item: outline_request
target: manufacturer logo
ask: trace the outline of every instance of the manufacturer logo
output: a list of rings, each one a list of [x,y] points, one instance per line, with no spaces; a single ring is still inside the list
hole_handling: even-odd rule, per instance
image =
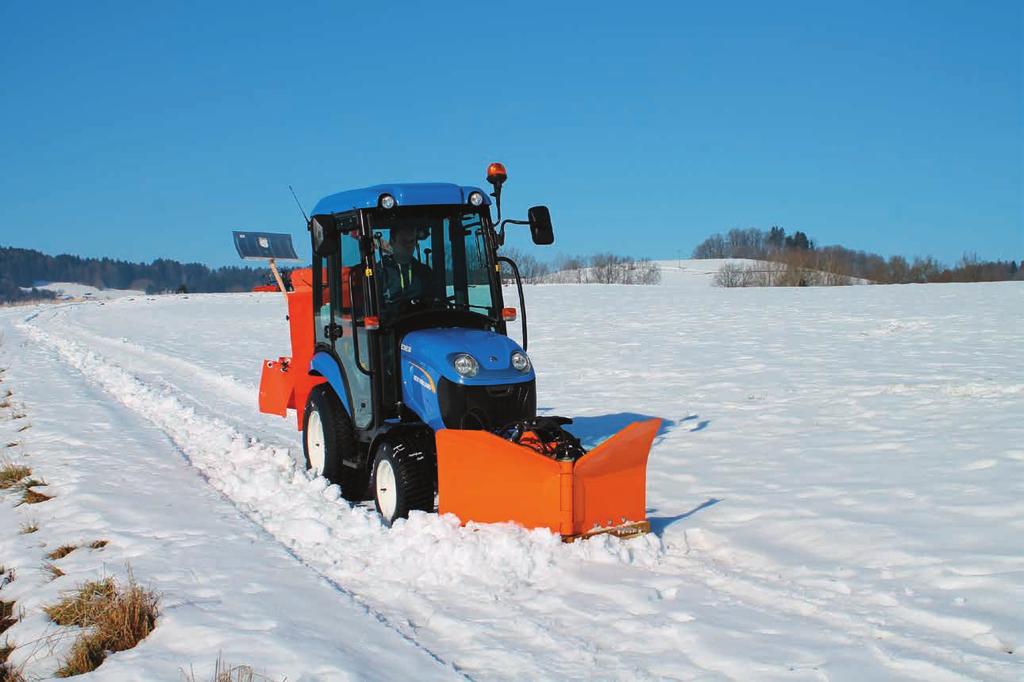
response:
[[[425,369],[414,363],[409,362],[411,377],[414,381],[433,393],[436,393],[436,387],[433,380],[430,375]],[[419,370],[424,376],[422,377],[414,371]]]
[[[402,343],[400,347],[402,352],[412,352],[412,347],[404,343]]]

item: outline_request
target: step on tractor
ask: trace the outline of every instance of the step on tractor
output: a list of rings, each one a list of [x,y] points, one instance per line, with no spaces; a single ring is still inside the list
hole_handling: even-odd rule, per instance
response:
[[[528,331],[522,283],[516,263],[500,254],[508,225],[528,225],[535,245],[549,245],[555,240],[548,208],[530,207],[527,220],[501,219],[501,191],[508,174],[500,163],[488,166],[489,194],[477,187],[437,183],[384,184],[332,194],[320,200],[306,220],[312,243],[312,267],[291,270],[291,290],[286,290],[292,355],[264,361],[259,392],[259,410],[284,417],[293,408],[302,435],[306,467],[339,486],[343,497],[353,503],[372,499],[386,525],[416,510],[454,514],[464,523],[514,522],[529,528],[546,528],[568,540],[604,532],[626,537],[647,532],[645,496],[647,457],[661,420],[636,421],[588,452],[566,427],[571,419],[536,415],[536,371],[527,353]],[[289,244],[277,248],[282,235],[238,232],[234,239],[242,258],[267,259],[276,274],[275,259],[295,259]],[[516,285],[518,309],[504,305],[502,266]],[[509,337],[509,325],[519,319],[522,344]]]

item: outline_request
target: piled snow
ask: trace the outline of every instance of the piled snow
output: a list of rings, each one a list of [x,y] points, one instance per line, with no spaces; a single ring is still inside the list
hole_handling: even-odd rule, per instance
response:
[[[218,654],[289,679],[383,678],[462,674],[478,678],[1019,679],[1024,576],[1024,350],[1019,343],[1024,289],[1017,283],[801,289],[720,289],[709,286],[720,261],[668,261],[659,287],[548,285],[526,288],[541,411],[576,416],[575,431],[591,445],[644,415],[667,420],[649,458],[648,507],[654,533],[632,542],[603,537],[566,546],[549,533],[506,526],[460,527],[455,520],[421,513],[386,530],[366,506],[349,508],[322,479],[312,480],[296,465],[302,454],[294,422],[256,413],[255,398],[260,360],[288,352],[283,300],[254,294],[165,297],[6,312],[0,317],[8,379],[33,426],[12,436],[56,498],[30,509],[0,503],[0,559],[30,577],[43,550],[69,540],[110,539],[109,547],[62,559],[68,575],[50,584],[27,576],[3,589],[34,615],[9,630],[13,642],[31,641],[48,627],[37,606],[101,568],[117,574],[129,559],[137,576],[165,594],[165,616],[140,648],[112,656],[99,672],[173,680],[178,667],[209,666]],[[31,516],[41,529],[28,537],[7,532]],[[36,656],[35,673],[52,672],[54,657]]]

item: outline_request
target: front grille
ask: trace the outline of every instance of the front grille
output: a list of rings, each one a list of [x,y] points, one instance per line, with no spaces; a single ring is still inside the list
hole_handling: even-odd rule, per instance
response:
[[[511,422],[524,419],[530,419],[536,416],[536,404],[535,381],[488,386],[460,385],[441,377],[438,387],[438,395],[442,418],[446,427],[460,429],[491,430],[499,428]]]

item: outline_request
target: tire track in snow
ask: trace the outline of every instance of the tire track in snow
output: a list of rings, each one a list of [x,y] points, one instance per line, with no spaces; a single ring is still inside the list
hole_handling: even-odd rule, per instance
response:
[[[63,361],[119,400],[122,404],[153,423],[168,435],[188,462],[199,469],[204,479],[225,496],[228,501],[282,543],[293,557],[316,572],[335,588],[361,606],[369,616],[395,631],[407,641],[439,663],[452,668],[449,663],[388,621],[383,615],[371,608],[355,594],[310,563],[296,550],[299,537],[283,538],[270,527],[258,508],[250,504],[239,504],[230,484],[240,482],[241,466],[224,478],[219,478],[215,469],[203,467],[204,455],[246,452],[251,463],[262,462],[269,469],[285,470],[291,468],[291,459],[278,448],[267,447],[243,436],[220,422],[203,423],[195,419],[195,412],[179,403],[173,396],[159,394],[96,354],[81,348],[67,340],[57,341],[55,337],[30,324],[19,324],[20,329],[32,337],[57,351]],[[319,492],[319,499],[331,500],[325,486],[317,486],[315,481],[301,481],[296,477],[291,480],[300,486]],[[262,471],[264,479],[268,471]]]
[[[466,674],[514,678],[580,674],[593,669],[615,669],[615,658],[584,636],[577,636],[573,627],[560,624],[552,612],[533,614],[520,610],[512,615],[502,596],[549,571],[557,555],[573,551],[548,531],[528,531],[508,525],[463,529],[453,517],[419,514],[386,530],[375,513],[340,501],[337,488],[297,470],[288,451],[250,439],[217,418],[201,417],[169,391],[146,385],[109,359],[78,344],[29,324],[20,325],[34,339],[57,351],[63,361],[164,431],[207,481],[304,562],[368,609],[370,614],[392,627],[439,660]],[[655,561],[661,552],[655,536],[631,544],[627,556],[638,550],[642,560]],[[368,568],[384,579],[376,590],[356,577]],[[612,547],[604,560],[616,560],[617,548]],[[587,552],[600,551],[596,542]]]
[[[119,355],[129,355],[138,359],[147,366],[156,369],[166,369],[169,376],[190,378],[209,388],[216,394],[234,403],[246,406],[250,409],[256,404],[255,397],[259,388],[254,384],[246,384],[231,377],[218,374],[187,360],[143,345],[125,338],[117,338],[101,335],[81,324],[71,321],[65,309],[58,312],[65,337],[69,336],[86,341],[88,346],[99,346]],[[214,409],[193,396],[189,398],[196,404],[212,411]],[[170,385],[180,389],[173,381],[164,376],[163,380]],[[56,313],[50,320],[55,321],[59,317]]]

